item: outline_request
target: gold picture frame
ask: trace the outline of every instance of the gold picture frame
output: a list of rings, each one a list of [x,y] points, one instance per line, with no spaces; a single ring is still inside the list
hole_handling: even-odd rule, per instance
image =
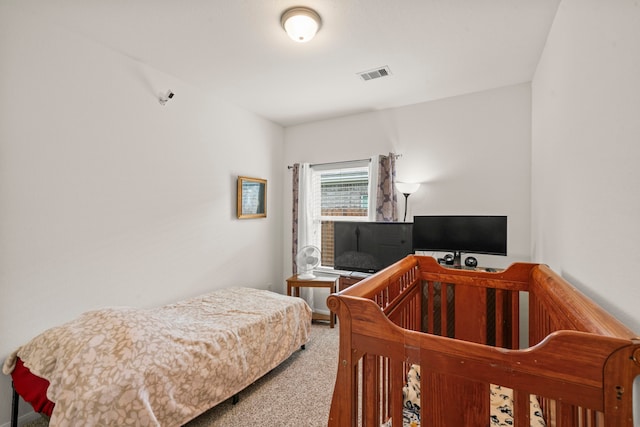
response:
[[[239,176],[237,182],[237,215],[239,219],[259,218],[267,216],[267,179],[254,178],[243,176]]]

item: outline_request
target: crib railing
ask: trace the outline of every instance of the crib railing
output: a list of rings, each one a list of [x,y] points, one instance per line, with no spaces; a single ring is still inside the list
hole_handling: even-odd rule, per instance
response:
[[[547,266],[541,265],[533,271],[529,301],[529,345],[532,346],[540,342],[553,332],[567,330],[583,331],[607,337],[634,338],[634,333],[604,310],[554,273]],[[546,419],[555,419],[557,425],[598,427],[608,425],[605,421],[604,407],[608,401],[610,406],[616,406],[620,392],[631,393],[631,385],[621,385],[621,378],[614,381],[612,375],[604,374],[605,403],[598,410],[541,396],[540,400]],[[611,357],[609,371],[618,370],[614,366],[622,361],[622,367],[625,361],[620,359],[635,360],[637,366],[640,362],[640,350],[629,349]]]
[[[640,342],[631,340],[632,332],[545,267],[527,263],[515,264],[505,271],[493,273],[442,268],[432,257],[409,256],[379,273],[329,298],[327,306],[339,316],[340,348],[338,373],[329,420],[329,426],[379,426],[389,420],[402,420],[402,391],[410,364],[422,366],[421,390],[421,418],[424,426],[486,425],[489,418],[488,395],[490,382],[514,389],[514,426],[529,426],[529,394],[538,395],[549,426],[603,426],[606,412],[607,426],[631,426],[632,401],[629,395],[634,375],[640,374]],[[518,352],[520,334],[520,296],[529,292],[529,343],[537,347]]]

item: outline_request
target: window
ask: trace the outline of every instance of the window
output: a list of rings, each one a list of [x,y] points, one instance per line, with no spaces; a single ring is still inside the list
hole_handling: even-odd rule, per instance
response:
[[[335,163],[312,166],[313,176],[314,226],[319,227],[320,241],[320,247],[322,254],[322,260],[321,265],[327,267],[333,267],[334,254],[333,229],[333,222],[346,220],[363,221],[369,220],[370,206],[370,171],[369,160],[361,161]]]

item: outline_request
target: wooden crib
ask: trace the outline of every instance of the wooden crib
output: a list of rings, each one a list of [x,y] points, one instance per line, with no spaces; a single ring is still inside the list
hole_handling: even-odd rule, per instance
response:
[[[547,426],[633,427],[633,381],[640,373],[640,337],[544,265],[517,262],[504,271],[491,272],[448,268],[439,265],[433,257],[411,255],[380,272],[328,298],[327,305],[339,318],[340,340],[338,370],[328,425],[337,427],[360,426],[403,425],[403,393],[410,365],[421,367],[419,409],[420,425],[424,427],[488,426],[490,418],[489,392],[491,384],[513,389],[512,412],[513,426],[530,426],[530,397],[537,399]],[[528,322],[521,320],[521,304],[525,304],[528,294]],[[528,348],[519,349],[520,334],[528,334]]]

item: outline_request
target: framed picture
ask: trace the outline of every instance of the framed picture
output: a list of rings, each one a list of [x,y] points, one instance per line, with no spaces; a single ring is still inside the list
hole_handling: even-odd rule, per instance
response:
[[[266,205],[267,201],[267,180],[263,179],[239,176],[237,182],[237,216],[242,219],[266,217],[267,215]]]

